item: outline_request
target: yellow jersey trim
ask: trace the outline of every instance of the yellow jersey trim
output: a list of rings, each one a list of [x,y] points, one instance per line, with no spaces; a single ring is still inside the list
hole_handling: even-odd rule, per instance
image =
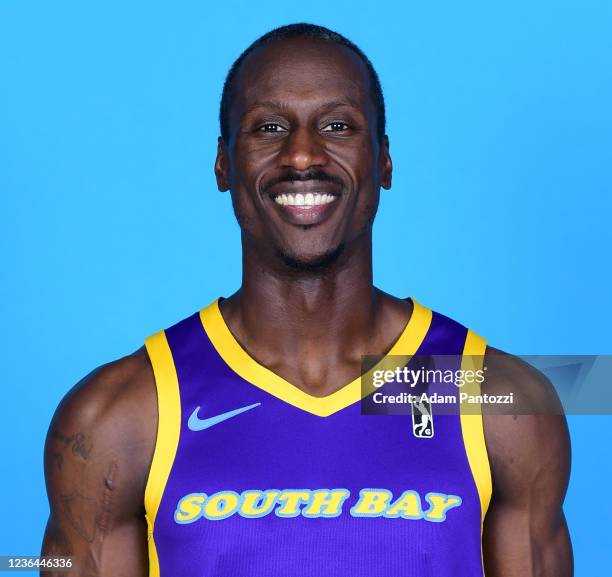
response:
[[[485,440],[482,414],[480,408],[473,414],[475,404],[471,404],[469,411],[462,403],[460,417],[463,439],[469,465],[478,491],[481,509],[481,544],[485,516],[488,509],[492,493],[492,478]],[[485,339],[468,329],[462,360],[462,370],[475,370],[482,369],[487,345]],[[480,395],[480,384],[474,380],[466,382],[462,390],[469,395]]]
[[[170,472],[176,454],[180,432],[181,412],[181,406],[178,379],[171,352],[164,330],[145,339],[145,345],[154,371],[157,395],[158,419],[156,442],[151,466],[146,485],[144,499],[148,531],[149,577],[160,577],[160,572],[158,557],[153,535],[156,517],[161,500]]]
[[[409,356],[414,355],[423,341],[430,327],[433,312],[412,299],[413,310],[407,325],[385,357],[365,374],[358,377],[334,393],[323,397],[310,395],[259,363],[244,350],[230,331],[222,316],[218,299],[200,311],[201,321],[206,332],[217,352],[231,369],[248,382],[270,394],[300,409],[320,417],[327,417],[358,401],[373,390],[372,386],[365,387],[362,392],[361,380],[378,368],[388,356],[396,355]],[[370,383],[371,379],[364,381]]]

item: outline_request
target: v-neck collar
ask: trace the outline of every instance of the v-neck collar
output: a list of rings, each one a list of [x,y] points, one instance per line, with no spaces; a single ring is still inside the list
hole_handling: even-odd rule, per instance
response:
[[[203,327],[217,352],[228,366],[243,379],[262,390],[300,409],[321,417],[327,417],[358,401],[372,390],[362,390],[361,379],[386,362],[387,357],[397,355],[410,357],[414,355],[425,338],[431,323],[432,311],[412,299],[413,311],[403,331],[386,355],[366,373],[358,377],[335,392],[323,397],[313,396],[294,385],[258,362],[241,346],[229,329],[221,313],[218,298],[199,312]]]

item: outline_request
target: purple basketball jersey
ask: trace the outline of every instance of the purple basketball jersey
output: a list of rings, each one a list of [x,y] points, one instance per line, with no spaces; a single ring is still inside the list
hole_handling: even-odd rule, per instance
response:
[[[312,397],[255,361],[238,343],[225,324],[217,302],[145,341],[154,370],[158,395],[159,423],[154,457],[144,496],[149,532],[150,576],[168,577],[471,577],[482,576],[482,524],[491,493],[491,481],[480,415],[433,415],[425,434],[417,434],[412,415],[373,416],[361,414],[362,385],[359,378],[326,397]],[[485,341],[460,324],[413,301],[413,315],[388,355],[459,355],[484,355]]]

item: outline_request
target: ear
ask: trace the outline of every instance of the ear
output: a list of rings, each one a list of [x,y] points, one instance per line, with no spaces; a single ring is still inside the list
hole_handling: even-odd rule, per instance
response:
[[[381,186],[387,190],[391,188],[392,180],[392,170],[393,168],[389,150],[389,143],[388,136],[384,134],[382,141],[379,158],[379,169],[381,177]]]
[[[217,154],[214,167],[218,190],[222,192],[229,190],[229,158],[226,144],[220,136],[218,142]]]

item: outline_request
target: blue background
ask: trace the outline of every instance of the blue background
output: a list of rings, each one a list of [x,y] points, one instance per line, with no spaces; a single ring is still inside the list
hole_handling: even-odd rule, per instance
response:
[[[387,98],[390,142],[395,166],[394,189],[384,193],[375,232],[375,272],[378,285],[397,295],[412,295],[428,306],[452,316],[485,335],[494,346],[519,354],[612,353],[610,281],[612,162],[612,4],[608,1],[553,1],[310,2],[302,7],[271,1],[247,2],[104,2],[3,0],[0,5],[0,170],[2,257],[2,329],[0,432],[0,554],[38,554],[48,511],[42,472],[42,443],[52,412],[66,390],[94,367],[137,349],[146,335],[173,323],[237,287],[240,277],[239,238],[228,195],[217,192],[212,171],[217,135],[217,106],[224,75],[235,57],[258,35],[277,25],[306,20],[333,27],[359,44],[377,66]],[[572,479],[566,505],[579,576],[603,574],[611,559],[609,488],[612,484],[609,444],[612,430],[611,417],[570,417],[574,456]]]

